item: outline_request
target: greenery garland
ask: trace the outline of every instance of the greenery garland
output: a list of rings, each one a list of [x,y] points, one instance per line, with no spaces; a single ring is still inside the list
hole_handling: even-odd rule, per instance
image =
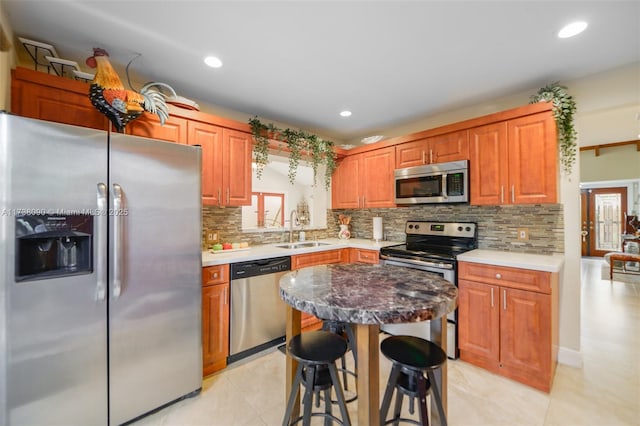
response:
[[[268,163],[269,145],[270,140],[276,140],[280,142],[279,148],[286,147],[289,152],[289,170],[288,175],[290,183],[294,183],[299,163],[304,157],[311,166],[314,174],[314,184],[316,181],[317,171],[319,164],[324,164],[326,168],[325,175],[325,188],[330,189],[331,177],[336,167],[333,141],[324,140],[315,135],[289,128],[282,130],[271,123],[267,124],[262,123],[256,116],[249,120],[254,140],[253,151],[254,162],[257,164],[256,175],[260,180],[265,165]]]
[[[567,175],[570,175],[576,159],[577,149],[577,133],[574,127],[574,115],[577,109],[576,104],[572,96],[567,93],[567,87],[560,85],[558,81],[544,87],[540,88],[536,94],[531,96],[530,103],[534,103],[542,101],[551,101],[553,106],[552,109],[556,123],[558,135],[560,156],[560,161],[563,169]]]

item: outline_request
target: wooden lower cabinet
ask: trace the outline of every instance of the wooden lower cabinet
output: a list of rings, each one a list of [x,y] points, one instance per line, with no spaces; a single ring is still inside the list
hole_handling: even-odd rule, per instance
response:
[[[460,359],[546,392],[550,391],[557,361],[558,339],[557,306],[558,297],[556,273],[460,262],[458,282],[459,335]]]
[[[217,265],[202,268],[202,337],[203,359],[203,376],[209,375],[226,367],[226,361],[229,354],[229,312],[230,302],[229,265]]]
[[[379,251],[375,250],[362,249],[358,248],[349,248],[349,263],[360,263],[379,264]]]
[[[336,250],[332,250],[296,255],[291,256],[291,269],[295,270],[307,267],[321,265],[341,263],[349,263],[349,249],[338,249]],[[320,329],[322,326],[322,320],[308,313],[302,312],[301,315],[301,327],[303,332]]]

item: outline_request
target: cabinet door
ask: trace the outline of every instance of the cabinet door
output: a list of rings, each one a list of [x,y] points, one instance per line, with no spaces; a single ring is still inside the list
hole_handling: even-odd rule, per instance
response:
[[[189,145],[200,145],[202,150],[202,204],[218,206],[221,204],[222,184],[222,146],[223,142],[222,137],[222,129],[216,126],[191,120],[188,124],[188,141]]]
[[[106,116],[96,110],[89,100],[89,85],[86,85],[86,94],[81,94],[73,91],[69,91],[22,81],[14,81],[12,87],[12,112],[22,116],[55,122],[103,130],[107,130],[108,124]]]
[[[459,314],[458,331],[459,347],[461,351],[461,356],[464,360],[466,355],[481,357],[484,362],[489,360],[498,362],[500,345],[499,311],[498,307],[499,297],[499,287],[477,283],[460,279],[458,303]]]
[[[379,264],[379,252],[376,250],[370,250],[354,248],[349,249],[350,253],[350,257],[349,262],[352,263],[360,263]]]
[[[429,156],[428,158],[430,163],[440,163],[445,162],[465,160],[469,159],[469,139],[467,130],[462,130],[464,131],[455,132],[428,138],[429,148]]]
[[[507,184],[508,174],[507,129],[507,123],[498,123],[469,129],[470,179],[470,202],[474,205],[497,205],[508,202]]]
[[[336,250],[330,250],[291,256],[291,267],[293,271],[301,268],[319,265],[324,265],[328,264],[341,263],[345,262],[347,255],[345,255],[345,251],[349,249],[340,249]]]
[[[510,203],[522,204],[557,203],[557,158],[556,125],[552,115],[548,112],[523,117],[508,121],[509,159],[509,191]]]
[[[353,155],[345,158],[339,162],[338,166],[334,172],[332,178],[332,208],[336,209],[349,208],[360,208],[360,182],[361,164],[359,155]]]
[[[203,356],[203,375],[206,376],[226,366],[226,359],[228,355],[229,341],[229,329],[228,325],[229,311],[229,283],[213,285],[203,287],[202,292],[202,334]]]
[[[395,207],[394,184],[395,147],[380,149],[362,154],[362,173],[360,177],[363,188],[363,207],[368,208]]]
[[[500,333],[501,337],[500,348],[500,358],[502,366],[513,374],[537,381],[536,377],[548,383],[551,366],[551,300],[549,295],[527,291],[504,288],[500,288]]]
[[[428,161],[427,154],[428,156],[428,141],[425,139],[400,144],[395,147],[395,168],[402,168],[418,166],[426,164]]]
[[[224,152],[222,157],[225,161],[222,165],[223,173],[223,205],[236,206],[251,205],[251,196],[252,184],[251,177],[252,139],[250,134],[230,129],[224,129],[223,134],[224,141],[223,148]]]
[[[126,126],[125,131],[128,134],[177,143],[187,144],[187,126],[188,120],[180,117],[170,116],[162,125],[157,115],[145,112],[141,116],[131,122]]]

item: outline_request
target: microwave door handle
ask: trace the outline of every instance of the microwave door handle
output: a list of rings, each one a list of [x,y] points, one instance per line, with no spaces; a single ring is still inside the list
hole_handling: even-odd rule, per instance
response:
[[[447,173],[443,173],[442,176],[442,195],[445,200],[448,198],[447,179]]]

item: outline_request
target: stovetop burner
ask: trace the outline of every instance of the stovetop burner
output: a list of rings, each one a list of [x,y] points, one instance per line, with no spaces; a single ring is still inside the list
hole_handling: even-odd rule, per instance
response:
[[[477,224],[468,222],[442,222],[408,221],[405,227],[406,243],[382,248],[380,253],[385,255],[410,259],[421,260],[425,259],[454,262],[459,254],[477,248]]]

